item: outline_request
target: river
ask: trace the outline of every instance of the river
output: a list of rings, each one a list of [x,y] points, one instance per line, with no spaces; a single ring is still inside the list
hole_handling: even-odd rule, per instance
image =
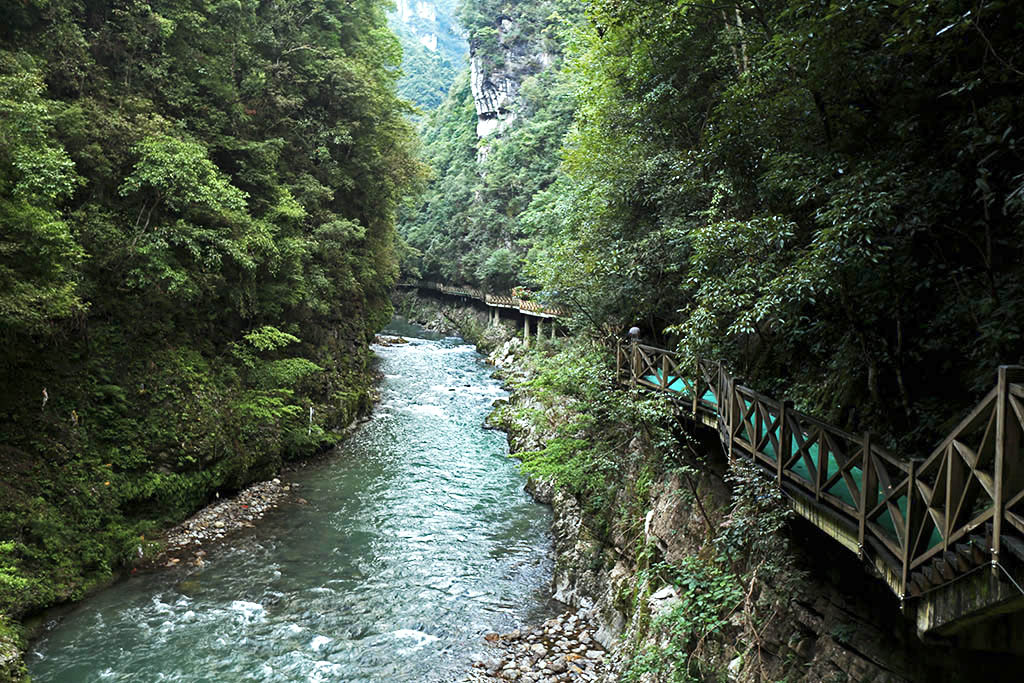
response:
[[[327,460],[289,475],[309,505],[288,504],[209,554],[204,568],[168,569],[133,577],[83,602],[33,645],[27,657],[33,682],[152,681],[454,681],[469,667],[469,654],[483,650],[482,634],[541,620],[558,611],[548,600],[552,568],[549,509],[532,501],[522,490],[524,481],[507,455],[505,434],[481,428],[492,402],[505,394],[473,348],[456,339],[413,339],[406,345],[375,347],[384,377],[380,402],[371,418]]]

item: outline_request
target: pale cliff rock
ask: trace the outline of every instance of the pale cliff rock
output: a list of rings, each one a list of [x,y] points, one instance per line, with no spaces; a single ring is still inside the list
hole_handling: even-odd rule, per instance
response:
[[[472,41],[470,47],[470,84],[477,116],[477,136],[483,139],[504,132],[518,117],[518,95],[521,85],[525,79],[551,66],[554,62],[555,56],[540,49],[530,41],[512,37],[516,27],[511,19],[503,17],[497,20],[494,28],[497,32],[497,54],[486,54],[479,41]]]

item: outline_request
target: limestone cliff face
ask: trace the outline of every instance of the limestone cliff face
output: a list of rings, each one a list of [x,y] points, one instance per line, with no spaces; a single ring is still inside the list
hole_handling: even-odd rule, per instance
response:
[[[517,23],[508,17],[499,17],[491,30],[479,31],[470,44],[470,81],[477,117],[477,136],[483,138],[505,131],[518,116],[518,93],[524,80],[550,66],[554,60],[554,56],[546,52],[534,40],[517,35]]]

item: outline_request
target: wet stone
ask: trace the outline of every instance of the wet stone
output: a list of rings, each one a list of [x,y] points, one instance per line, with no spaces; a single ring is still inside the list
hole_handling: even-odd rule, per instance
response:
[[[472,671],[462,680],[466,683],[507,680],[515,680],[523,682],[556,683],[597,680],[606,671],[605,654],[592,639],[594,627],[590,622],[588,613],[581,611],[567,612],[533,629],[520,629],[504,634],[489,633],[483,638],[490,650],[489,655],[478,655],[474,658]],[[493,667],[479,665],[490,656],[497,662]]]

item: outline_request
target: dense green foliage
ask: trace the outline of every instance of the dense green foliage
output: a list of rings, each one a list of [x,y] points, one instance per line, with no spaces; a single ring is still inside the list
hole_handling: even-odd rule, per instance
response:
[[[401,97],[411,102],[424,111],[436,109],[441,103],[458,73],[458,64],[448,60],[442,55],[427,48],[400,26],[394,30],[402,41],[403,55],[402,70],[404,74],[398,85],[398,91]]]
[[[794,399],[803,408],[856,430],[870,428],[923,449],[994,383],[996,365],[1024,360],[1024,164],[1020,153],[1024,99],[1024,5],[1002,0],[909,0],[905,2],[655,2],[651,0],[594,0],[574,37],[569,70],[578,103],[560,180],[547,190],[551,200],[534,222],[544,233],[534,250],[533,276],[579,311],[578,324],[605,335],[639,321],[649,339],[679,344],[684,353],[722,358],[764,392]]]
[[[466,60],[467,46],[455,16],[455,0],[431,0],[434,16],[432,22],[413,13],[404,21],[395,13],[389,17],[389,23],[400,41],[403,50],[402,69],[403,75],[397,86],[398,94],[424,111],[435,110],[443,100]],[[434,50],[426,46],[422,40],[428,37],[434,38]]]
[[[389,291],[397,273],[393,231],[394,209],[409,183],[421,175],[404,106],[393,93],[401,52],[377,0],[79,2],[55,0],[5,4],[0,43],[0,261],[0,612],[11,616],[76,596],[128,559],[148,551],[146,533],[193,510],[218,491],[230,491],[274,470],[283,460],[319,448],[369,403],[366,341],[390,314]]]
[[[672,409],[670,402],[660,395],[632,396],[622,391],[614,380],[614,372],[600,346],[584,341],[566,342],[560,339],[555,341],[544,340],[536,343],[523,369],[524,377],[514,376],[509,379],[517,394],[529,400],[503,407],[497,419],[514,434],[526,423],[545,437],[542,449],[515,453],[526,473],[565,488],[578,498],[597,536],[611,542],[615,523],[642,529],[647,493],[642,483],[631,493],[631,514],[622,514],[620,490],[626,480],[650,482],[652,466],[660,472],[670,465],[666,461],[657,462],[648,458],[653,453],[662,458],[676,449],[675,439],[670,429]],[[633,528],[628,535],[635,539],[637,529]]]
[[[761,391],[793,399],[801,408],[854,430],[871,429],[910,449],[924,449],[993,383],[996,365],[1024,360],[1024,164],[1019,150],[1024,86],[1023,9],[1006,0],[831,3],[776,0],[766,3],[627,0],[558,3],[464,2],[459,13],[484,77],[511,75],[522,83],[509,128],[478,141],[468,75],[462,75],[424,129],[425,159],[437,172],[425,195],[402,211],[401,232],[410,247],[402,263],[408,275],[502,288],[531,283],[576,311],[575,327],[606,337],[639,322],[647,339],[680,347],[685,354],[722,358]],[[547,50],[557,56],[550,69],[518,74],[525,56]]]
[[[545,191],[555,179],[560,145],[571,120],[574,103],[571,88],[562,71],[562,33],[581,12],[576,0],[506,3],[463,3],[460,18],[471,39],[472,51],[486,79],[510,74],[520,85],[514,119],[501,131],[479,141],[476,134],[476,117],[468,69],[458,76],[444,103],[423,123],[424,159],[436,172],[426,192],[403,209],[399,230],[413,250],[402,266],[410,276],[481,285],[495,291],[506,290],[522,280],[520,271],[532,234],[538,230],[532,219],[538,208],[551,202]],[[535,56],[549,54],[553,64],[543,69]],[[510,31],[500,31],[502,18],[511,23]]]

